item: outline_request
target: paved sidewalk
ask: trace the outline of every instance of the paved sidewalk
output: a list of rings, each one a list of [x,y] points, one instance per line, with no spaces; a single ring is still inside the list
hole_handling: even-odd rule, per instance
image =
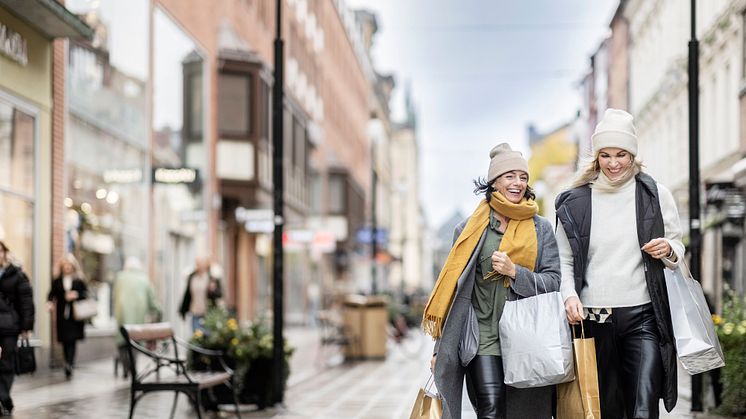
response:
[[[40,372],[36,374],[17,377],[12,390],[12,396],[16,407],[14,417],[34,419],[49,418],[118,418],[127,416],[129,409],[129,379],[114,376],[113,352],[111,357],[103,360],[85,363],[77,367],[72,380],[66,380],[61,369]],[[291,373],[287,386],[292,387],[315,376],[331,362],[341,362],[341,355],[331,350],[320,352],[318,330],[311,328],[290,327],[285,330],[286,337],[296,350],[291,362]],[[160,418],[168,416],[173,399],[173,394],[148,394],[137,404],[136,418]],[[176,418],[196,417],[183,394],[179,399]]]
[[[332,348],[320,348],[317,330],[311,329],[289,328],[285,335],[297,349],[291,361],[291,371],[284,406],[257,411],[254,406],[243,406],[242,417],[252,419],[287,419],[308,418],[331,419],[407,419],[418,389],[429,377],[428,366],[432,343],[422,335],[422,347],[414,356],[395,346],[389,347],[389,355],[385,361],[368,361],[328,366],[342,359]],[[104,418],[127,418],[129,407],[129,381],[114,377],[112,360],[87,364],[78,369],[72,381],[65,381],[63,373],[59,370],[43,376],[21,377],[13,391],[17,411],[14,417],[21,419]],[[173,399],[172,393],[148,394],[137,405],[136,418],[159,418],[168,417]],[[670,414],[661,409],[661,418],[710,418],[703,415],[694,416],[689,413],[690,385],[687,373],[681,371],[679,377],[680,397],[676,409]],[[180,396],[175,418],[192,418],[197,416],[184,396]],[[463,409],[463,419],[476,418],[467,401]],[[220,412],[218,417],[234,417],[230,412]]]

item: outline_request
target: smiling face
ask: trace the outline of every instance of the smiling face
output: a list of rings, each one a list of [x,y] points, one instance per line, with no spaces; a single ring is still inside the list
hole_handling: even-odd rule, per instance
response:
[[[521,171],[510,171],[498,176],[493,185],[495,189],[508,199],[511,203],[519,203],[524,197],[528,184],[528,173]]]
[[[609,179],[613,181],[620,178],[632,166],[633,160],[633,155],[624,149],[609,147],[600,150],[598,156],[598,161],[600,168]]]

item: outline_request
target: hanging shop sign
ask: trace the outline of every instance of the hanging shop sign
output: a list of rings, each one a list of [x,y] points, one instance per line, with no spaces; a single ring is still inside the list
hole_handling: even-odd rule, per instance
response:
[[[18,33],[10,29],[0,21],[0,53],[23,66],[28,65],[28,52],[27,41]]]
[[[173,184],[193,184],[197,182],[199,174],[197,169],[184,167],[179,168],[165,167],[154,167],[152,178],[154,183]]]
[[[143,171],[139,168],[126,168],[124,169],[111,169],[103,171],[103,176],[104,182],[111,184],[125,184],[142,182],[143,178]]]

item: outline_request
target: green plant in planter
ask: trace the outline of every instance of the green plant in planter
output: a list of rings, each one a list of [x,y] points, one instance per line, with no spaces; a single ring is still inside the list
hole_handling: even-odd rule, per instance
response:
[[[726,294],[722,317],[714,314],[713,319],[725,358],[725,364],[721,373],[721,379],[723,386],[722,404],[717,411],[721,414],[736,416],[746,415],[746,295],[738,295],[729,290]]]
[[[237,389],[240,401],[244,403],[256,403],[261,408],[273,403],[272,384],[273,333],[265,317],[242,325],[223,308],[218,307],[210,310],[204,318],[204,332],[197,330],[191,338],[191,343],[206,348],[224,351],[227,365],[235,369]],[[200,356],[195,359],[190,357],[191,366],[196,369],[220,369],[219,362],[208,357]],[[285,339],[284,346],[284,363],[283,386],[285,385],[289,376],[289,359],[294,350]],[[231,391],[222,391],[223,395],[218,395],[219,402],[230,402]]]

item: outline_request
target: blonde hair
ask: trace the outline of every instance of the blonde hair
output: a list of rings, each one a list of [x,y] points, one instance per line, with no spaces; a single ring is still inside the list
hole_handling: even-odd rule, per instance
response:
[[[571,184],[570,189],[588,184],[592,184],[599,176],[601,170],[598,158],[599,154],[597,152],[595,156],[587,154],[579,159],[578,169]],[[642,161],[630,153],[633,158],[633,163],[630,169],[634,172],[633,176],[643,171],[644,165]]]
[[[79,263],[72,253],[66,253],[57,261],[55,265],[53,270],[53,274],[55,278],[61,277],[64,275],[62,267],[66,263],[70,264],[73,268],[74,272],[74,277],[81,280],[85,280],[85,276]]]

